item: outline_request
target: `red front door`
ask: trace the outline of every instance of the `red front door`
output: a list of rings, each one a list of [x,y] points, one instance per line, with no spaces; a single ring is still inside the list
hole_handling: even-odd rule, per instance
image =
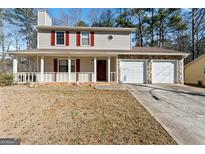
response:
[[[97,81],[106,81],[106,60],[97,60]]]

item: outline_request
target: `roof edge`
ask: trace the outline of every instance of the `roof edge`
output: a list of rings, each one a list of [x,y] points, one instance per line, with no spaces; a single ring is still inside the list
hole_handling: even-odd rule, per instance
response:
[[[141,52],[142,53],[137,53],[132,51],[126,50],[106,50],[102,51],[104,50],[95,51],[95,52],[91,50],[84,50],[84,52],[74,51],[67,52],[65,51],[61,52],[51,51],[42,52],[43,49],[39,50],[40,49],[36,49],[34,50],[28,50],[12,51],[8,51],[7,54],[14,55],[19,55],[23,54],[27,55],[32,54],[36,55],[39,54],[39,55],[46,54],[68,54],[66,55],[72,54],[76,54],[78,55],[83,54],[81,55],[86,54],[88,55],[93,54],[97,54],[114,55],[162,55],[160,56],[166,55],[177,56],[181,56],[185,57],[189,55],[186,53],[177,52],[175,53],[155,53],[149,52],[145,53]],[[111,52],[108,52],[109,51]]]
[[[102,31],[119,31],[132,32],[136,31],[136,28],[130,28],[114,27],[86,27],[78,26],[74,27],[68,26],[49,26],[41,25],[37,25],[36,28],[39,29],[62,29],[77,30],[87,30],[85,29],[89,30]]]
[[[185,68],[194,63],[198,60],[204,57],[205,55],[204,53],[203,55],[202,55],[194,60],[190,62],[184,66]]]

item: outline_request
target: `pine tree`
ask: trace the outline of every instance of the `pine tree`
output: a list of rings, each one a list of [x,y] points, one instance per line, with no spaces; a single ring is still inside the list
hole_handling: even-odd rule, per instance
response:
[[[119,11],[119,15],[117,17],[115,21],[116,23],[116,27],[126,27],[124,28],[129,27],[134,27],[134,25],[131,18],[132,18],[131,9],[120,9]]]
[[[76,26],[85,27],[89,27],[89,26],[85,21],[81,20],[79,22],[74,25]]]
[[[136,32],[137,38],[138,41],[137,46],[141,46],[140,47],[144,46],[145,29],[145,24],[144,26],[145,22],[146,12],[146,9],[136,8],[138,9],[132,9],[132,15],[134,19],[133,19],[134,21],[133,22],[136,28]]]
[[[159,8],[155,16],[155,21],[156,19],[155,25],[157,28],[157,33],[159,37],[159,47],[165,47],[165,36],[166,36],[170,33],[174,33],[176,31],[183,30],[187,28],[186,25],[187,24],[183,21],[181,15],[180,17],[181,9],[167,9]]]

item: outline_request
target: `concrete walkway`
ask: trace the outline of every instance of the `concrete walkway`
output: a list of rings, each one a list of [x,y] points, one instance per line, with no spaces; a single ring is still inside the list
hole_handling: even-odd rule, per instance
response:
[[[154,84],[152,85],[127,85],[128,89],[141,103],[158,121],[176,141],[179,144],[205,144],[205,89],[197,88],[181,85],[176,85]]]
[[[117,84],[112,84],[114,85],[110,84],[96,84],[95,87],[95,89],[104,90],[127,90],[127,87],[123,85]]]

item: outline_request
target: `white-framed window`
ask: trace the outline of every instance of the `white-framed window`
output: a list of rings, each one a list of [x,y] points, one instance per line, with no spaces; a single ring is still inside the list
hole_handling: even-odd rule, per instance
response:
[[[75,59],[71,59],[71,72],[76,72],[76,60]]]
[[[59,72],[68,72],[68,60],[59,60]]]
[[[89,46],[90,44],[90,32],[81,32],[81,45],[84,46]]]
[[[65,45],[65,32],[63,31],[58,31],[60,32],[56,32],[56,45]]]

